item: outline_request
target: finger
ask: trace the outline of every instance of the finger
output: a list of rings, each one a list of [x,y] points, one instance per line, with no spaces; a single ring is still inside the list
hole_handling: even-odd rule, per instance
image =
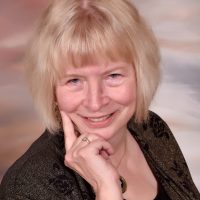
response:
[[[101,151],[100,149],[100,155],[106,160],[108,160],[110,155],[109,156],[108,152],[102,149]]]
[[[97,139],[90,143],[90,148],[92,148],[93,149],[95,154],[98,155],[102,155],[104,158],[104,156],[106,157],[110,157],[110,154],[111,156],[114,152],[114,150],[111,144],[108,142],[102,139]]]
[[[95,141],[96,140],[105,141],[105,140],[97,135],[93,134],[81,134],[74,143],[73,145],[73,149],[74,151],[85,147],[89,145]],[[104,152],[103,154],[105,154]]]
[[[69,150],[72,146],[75,141],[76,141],[77,137],[75,133],[74,127],[72,122],[70,118],[69,118],[65,112],[61,111],[61,113],[60,111],[62,119],[64,134],[65,142],[65,146],[66,150]]]

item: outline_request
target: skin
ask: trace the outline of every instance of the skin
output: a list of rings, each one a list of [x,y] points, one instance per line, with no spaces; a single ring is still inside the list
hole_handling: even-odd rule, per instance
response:
[[[105,65],[100,65],[84,66],[80,68],[67,67],[63,78],[59,80],[56,86],[56,96],[62,119],[65,137],[65,145],[66,149],[65,164],[69,167],[76,171],[91,184],[96,194],[96,199],[101,200],[111,199],[115,200],[119,200],[123,199],[119,182],[119,169],[126,171],[130,174],[123,174],[127,176],[135,174],[131,170],[128,172],[127,167],[119,166],[124,155],[129,153],[130,147],[137,146],[136,142],[132,138],[127,128],[127,123],[130,119],[135,111],[136,101],[136,81],[134,68],[131,64],[122,62],[116,62]],[[143,167],[145,172],[149,173],[149,169],[146,165],[144,157],[138,155],[143,155],[138,147],[138,154],[130,156],[142,159],[137,161],[144,164],[138,168]],[[81,140],[85,137],[89,138],[89,142]],[[134,196],[130,192],[129,196]],[[131,164],[135,163],[134,159]]]
[[[56,89],[57,100],[60,110],[65,112],[77,127],[80,134],[88,134],[97,135],[112,143],[114,148],[118,147],[121,138],[127,130],[126,124],[132,116],[135,111],[136,101],[136,84],[134,68],[130,64],[121,62],[111,63],[106,66],[86,66],[79,68],[67,67],[63,79],[58,82]],[[111,120],[107,122],[93,123],[89,120],[84,119],[87,117],[100,117],[108,115],[114,113]]]

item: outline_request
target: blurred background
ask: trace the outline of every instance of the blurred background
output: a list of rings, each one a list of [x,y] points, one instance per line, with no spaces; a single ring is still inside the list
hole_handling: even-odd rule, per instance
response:
[[[200,137],[200,13],[200,0],[133,0],[141,13],[152,27],[158,39],[161,48],[162,60],[163,80],[153,103],[151,109],[158,113],[168,124],[172,130],[184,154],[195,182],[200,191],[200,149],[199,145]],[[26,49],[27,43],[33,32],[35,22],[49,3],[49,0],[0,0],[0,180],[7,169],[30,145],[42,132],[44,129],[34,108],[26,83],[24,72],[24,66],[22,62]]]

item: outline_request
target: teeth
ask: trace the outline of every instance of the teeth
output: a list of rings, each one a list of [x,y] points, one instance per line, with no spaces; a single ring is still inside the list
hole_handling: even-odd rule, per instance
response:
[[[111,116],[111,114],[101,117],[95,118],[88,118],[90,121],[97,122],[103,121],[107,119],[107,118]]]

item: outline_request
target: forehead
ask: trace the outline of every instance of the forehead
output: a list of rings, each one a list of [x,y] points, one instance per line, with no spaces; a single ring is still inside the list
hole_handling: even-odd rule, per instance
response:
[[[125,49],[123,52],[123,48],[119,50],[119,48],[115,47],[116,48],[108,47],[110,48],[86,52],[85,53],[70,51],[66,51],[62,49],[61,48],[57,57],[58,63],[58,65],[55,65],[59,74],[58,79],[62,78],[66,73],[67,72],[75,72],[75,69],[77,69],[76,72],[81,72],[80,68],[91,68],[96,66],[96,67],[100,68],[99,70],[108,70],[114,67],[130,63],[134,66],[134,60],[131,51],[126,52]]]

